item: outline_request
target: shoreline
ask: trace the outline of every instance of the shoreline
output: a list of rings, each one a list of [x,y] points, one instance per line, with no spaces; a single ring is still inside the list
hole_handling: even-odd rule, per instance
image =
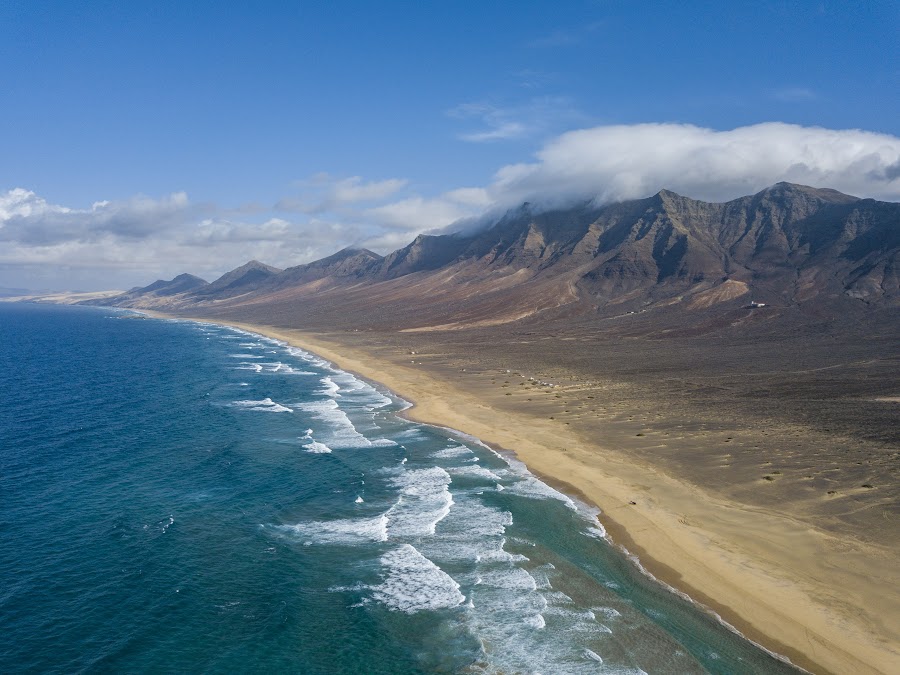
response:
[[[872,597],[870,587],[846,600],[841,594],[876,584],[869,581],[874,552],[779,513],[717,498],[627,456],[627,448],[606,439],[599,443],[531,414],[499,411],[484,398],[458,388],[422,367],[414,368],[395,359],[377,357],[363,349],[293,329],[199,317],[182,317],[141,309],[149,316],[186,319],[231,326],[272,337],[332,361],[337,367],[379,384],[412,404],[401,414],[415,421],[453,429],[476,438],[495,449],[513,455],[541,480],[601,510],[598,519],[615,546],[636,559],[637,566],[652,578],[714,614],[726,626],[767,651],[811,672],[887,673],[899,657],[890,627],[874,623],[860,611]],[[883,569],[892,560],[881,560],[875,579],[897,579]],[[835,552],[843,553],[836,566]],[[895,617],[883,615],[884,623]]]

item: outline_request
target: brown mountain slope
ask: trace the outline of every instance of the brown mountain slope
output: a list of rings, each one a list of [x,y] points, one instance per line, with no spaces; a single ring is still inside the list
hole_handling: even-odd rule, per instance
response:
[[[585,202],[570,208],[539,212],[527,204],[509,212],[484,230],[471,234],[421,235],[407,246],[384,257],[366,250],[346,249],[324,259],[273,273],[242,287],[240,295],[212,285],[165,298],[166,307],[190,308],[200,303],[263,313],[301,312],[326,326],[391,326],[403,329],[427,329],[496,324],[537,316],[543,318],[582,316],[602,318],[653,310],[660,316],[677,312],[706,313],[747,308],[752,300],[778,309],[797,308],[812,315],[864,311],[867,305],[890,307],[900,303],[897,263],[900,258],[900,204],[857,198],[829,190],[780,183],[757,194],[722,203],[701,202],[664,190],[649,198],[601,206]],[[145,306],[154,301],[137,292],[122,302]]]
[[[258,288],[266,281],[279,274],[282,270],[253,260],[223,275],[206,286],[193,291],[193,295],[220,298],[231,297],[252,291]]]

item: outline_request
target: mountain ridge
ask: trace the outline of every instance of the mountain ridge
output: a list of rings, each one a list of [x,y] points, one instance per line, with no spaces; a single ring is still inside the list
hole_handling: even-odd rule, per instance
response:
[[[699,201],[664,189],[647,198],[600,205],[585,201],[564,209],[538,211],[526,202],[473,233],[419,235],[409,244],[385,256],[363,249],[347,248],[323,259],[281,270],[252,261],[212,283],[174,292],[173,282],[159,282],[112,300],[119,305],[149,307],[155,302],[167,308],[264,306],[269,303],[283,311],[312,310],[323,318],[331,314],[345,322],[344,312],[355,313],[364,324],[366,313],[382,306],[404,329],[516,320],[568,307],[565,312],[603,317],[625,312],[676,306],[691,311],[752,299],[776,306],[801,306],[815,313],[854,303],[888,306],[900,305],[900,204],[859,198],[829,189],[778,183],[755,194],[720,203]],[[244,280],[238,293],[228,291],[235,278]]]

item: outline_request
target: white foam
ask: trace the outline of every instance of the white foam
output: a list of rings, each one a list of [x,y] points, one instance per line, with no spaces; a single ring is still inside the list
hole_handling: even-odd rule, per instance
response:
[[[501,588],[506,590],[525,591],[537,591],[537,584],[535,580],[526,570],[516,567],[510,567],[510,568],[481,572],[482,584],[496,588]]]
[[[335,395],[349,397],[355,402],[361,404],[367,411],[373,411],[391,404],[393,400],[380,392],[372,386],[350,373],[332,368],[328,369],[333,373],[322,380],[326,387],[326,391],[318,392],[330,396]]]
[[[429,557],[444,562],[454,562],[472,565],[480,565],[509,564],[515,562],[525,562],[528,558],[509,553],[503,549],[505,528],[513,522],[509,513],[483,504],[477,500],[462,498],[459,502],[454,504],[448,515],[440,524],[440,537],[421,539],[419,545]]]
[[[451,482],[451,476],[439,466],[422,469],[406,470],[388,481],[392,486],[401,489],[397,502],[385,513],[388,518],[388,533],[391,538],[400,537],[416,537],[434,534],[438,523],[447,516],[454,502],[448,487]]]
[[[358,433],[346,413],[340,409],[335,399],[305,403],[297,406],[310,413],[316,418],[326,423],[328,427],[328,432],[332,440],[338,439],[347,447],[367,447],[371,444],[365,437]]]
[[[340,396],[339,392],[342,388],[334,382],[331,377],[326,376],[320,380],[324,387],[323,389],[316,392],[317,394],[324,395],[334,398]]]
[[[260,401],[247,400],[241,401],[235,401],[232,405],[254,411],[275,412],[295,412],[290,408],[273,401],[268,397]]]
[[[338,403],[330,398],[325,400],[303,403],[296,407],[310,413],[316,418],[326,423],[327,427],[326,432],[328,445],[333,448],[351,448],[392,447],[398,444],[388,439],[379,439],[371,440],[359,433],[345,412],[339,408]]]
[[[387,569],[382,583],[372,588],[372,598],[393,610],[411,613],[427,610],[436,610],[456,607],[464,602],[465,598],[460,591],[460,585],[451,577],[411,545],[405,544],[382,555],[379,562]]]
[[[329,379],[339,385],[341,389],[345,390],[348,392],[354,392],[372,390],[372,387],[358,379],[357,377],[344,371],[336,371]]]
[[[383,515],[370,518],[348,519],[341,519],[329,521],[317,521],[303,522],[292,525],[276,526],[279,531],[299,537],[307,544],[330,544],[353,545],[361,543],[382,542],[387,540],[387,518]]]
[[[615,619],[620,617],[621,613],[614,608],[610,607],[593,607],[592,610],[593,612],[602,614],[607,620]]]
[[[595,526],[586,528],[585,534],[594,538],[605,540],[608,540],[608,534],[605,529],[601,524],[597,523],[596,522]]]
[[[288,353],[314,365],[322,369],[337,372],[331,363],[326,360],[321,358],[302,349],[292,346],[287,346]]]
[[[291,375],[315,375],[315,373],[308,371],[297,370],[287,364],[278,361],[268,362],[257,364],[267,372]]]
[[[451,475],[472,478],[479,478],[494,482],[502,480],[501,476],[479,465],[468,465],[457,467],[448,467],[447,470]]]
[[[424,440],[424,436],[419,428],[411,428],[403,431],[396,435],[397,439],[401,439],[405,442]]]
[[[234,368],[240,370],[251,370],[258,373],[263,371],[263,366],[259,364],[244,363]]]
[[[587,658],[598,663],[603,664],[603,658],[590,649],[584,648],[583,653]]]
[[[307,452],[314,453],[330,453],[332,452],[331,448],[324,444],[316,441],[312,441],[309,443],[305,444],[302,446]]]
[[[392,399],[373,388],[371,389],[371,398],[374,399],[367,403],[366,407],[370,410],[374,410],[385,407],[393,403]]]
[[[260,359],[265,358],[264,356],[244,353],[239,353],[237,354],[231,354],[228,356],[232,358],[249,359]]]
[[[441,459],[462,457],[463,456],[469,456],[475,453],[467,447],[461,445],[440,450],[432,454],[432,457]]]
[[[560,501],[568,508],[577,512],[578,509],[573,500],[567,496],[530,475],[517,482],[506,487],[507,491],[513,494],[529,498],[538,499],[551,499]]]
[[[524,623],[536,629],[545,629],[546,623],[544,617],[539,613],[528,617],[524,618]]]
[[[357,497],[354,501],[354,503],[360,504],[365,502],[361,496],[357,496]]]
[[[476,500],[466,500],[458,504],[442,528],[444,536],[456,535],[463,536],[467,539],[480,539],[488,537],[502,537],[505,533],[508,526],[512,525],[513,518],[511,513],[482,503]]]
[[[490,549],[480,553],[476,558],[477,562],[482,563],[505,563],[509,564],[527,562],[531,559],[518,553],[512,553],[504,549],[505,540],[503,540],[499,547]]]

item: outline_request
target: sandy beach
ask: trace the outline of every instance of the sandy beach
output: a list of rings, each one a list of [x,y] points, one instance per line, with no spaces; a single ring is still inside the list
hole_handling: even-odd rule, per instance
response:
[[[579,415],[577,410],[593,403],[599,387],[587,389],[571,382],[544,383],[509,368],[457,368],[413,350],[362,342],[358,335],[322,334],[217,319],[213,320],[273,337],[320,355],[340,367],[386,387],[415,404],[406,414],[413,420],[460,430],[500,449],[514,452],[531,470],[555,486],[601,508],[600,520],[614,542],[638,557],[641,565],[660,581],[700,602],[751,640],[815,673],[891,673],[900,661],[900,568],[891,536],[884,545],[869,538],[847,537],[837,528],[817,525],[807,512],[796,516],[756,495],[755,499],[727,499],[721,490],[706,489],[702,470],[695,481],[685,480],[683,474],[647,461],[640,449],[669,435],[661,424],[650,427],[635,412],[616,410],[614,414]],[[703,434],[677,434],[673,425],[673,437],[701,443]],[[761,491],[781,476],[773,475],[759,482]],[[885,510],[884,530],[893,529]]]

